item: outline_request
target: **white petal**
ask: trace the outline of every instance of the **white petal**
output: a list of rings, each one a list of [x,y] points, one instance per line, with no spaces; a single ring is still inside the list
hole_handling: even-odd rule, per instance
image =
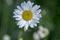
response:
[[[25,21],[19,24],[19,28],[21,28],[25,26],[26,22]]]
[[[31,20],[28,22],[30,27],[33,28],[34,28],[34,25],[32,24],[32,20]]]
[[[18,28],[21,28],[25,26],[26,22],[24,21],[25,22],[21,22],[23,23],[19,25],[20,27]]]
[[[42,16],[40,13],[39,15],[40,19]]]
[[[37,26],[36,22],[35,22],[33,19],[31,24],[33,24],[33,26]]]
[[[19,13],[13,12],[14,15],[19,15]]]
[[[39,18],[35,17],[32,18],[35,20],[41,20]]]
[[[37,26],[36,22],[34,21],[33,20],[33,25],[36,26]]]
[[[34,3],[31,3],[31,1],[28,1],[27,4],[28,8],[31,9]]]
[[[41,11],[41,9],[39,9],[33,12],[36,14],[39,14]]]
[[[30,27],[33,28],[34,28],[33,20],[30,20],[29,23]]]
[[[38,18],[41,18],[43,16],[40,14],[36,14],[37,19]]]
[[[15,9],[15,12],[12,12],[16,15],[18,15],[22,14],[22,11],[21,11],[17,9]]]
[[[32,23],[31,22],[30,27],[33,28],[38,25],[36,23]]]
[[[38,20],[40,20],[40,14],[36,14],[36,16],[34,13],[33,18],[33,19]]]
[[[37,26],[36,22],[33,20],[31,20],[29,25],[30,25],[31,28],[35,28],[33,27]]]
[[[34,25],[32,24],[29,25],[31,26],[29,27],[34,28]]]
[[[13,18],[17,17],[21,17],[18,15],[14,15]]]
[[[34,25],[37,26],[36,22]]]
[[[22,4],[21,2],[21,6],[24,10],[25,9],[26,3],[27,2],[23,2]]]
[[[17,20],[21,20],[22,18],[20,14],[20,16],[18,15],[14,15],[13,18],[15,18]]]
[[[16,7],[21,11],[22,11],[22,8],[19,6]]]
[[[21,20],[23,18],[18,17],[20,18],[14,18],[17,20]]]
[[[18,21],[17,25],[21,25],[26,22],[22,19],[19,21]]]
[[[39,23],[39,20],[33,19],[35,22],[35,23]]]
[[[28,29],[29,25],[30,24],[26,23],[24,28],[24,32],[25,31]]]
[[[35,4],[31,10],[34,12],[40,8],[40,6],[36,5]]]
[[[23,2],[22,4],[21,2],[21,6],[23,10],[28,10],[28,7],[26,2]]]
[[[21,19],[20,21],[18,21],[17,25],[21,25],[22,21]]]
[[[34,21],[37,23],[39,23],[39,21]]]

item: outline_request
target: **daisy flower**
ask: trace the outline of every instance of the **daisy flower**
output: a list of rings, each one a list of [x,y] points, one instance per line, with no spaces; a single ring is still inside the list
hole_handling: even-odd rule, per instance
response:
[[[39,5],[33,5],[35,4],[30,1],[24,2],[26,1],[22,2],[20,6],[17,6],[17,10],[16,8],[13,13],[15,15],[12,17],[16,18],[14,19],[18,21],[17,24],[19,27],[19,28],[23,28],[23,26],[25,31],[29,28],[27,27],[35,28],[33,27],[37,26],[37,22],[38,24],[41,17],[41,13],[40,15],[41,10]]]
[[[43,27],[44,26],[40,26],[39,29],[38,34],[39,32],[40,37],[42,38],[46,37],[49,33],[49,30],[48,29]]]
[[[9,35],[4,35],[3,38],[3,40],[11,40]]]
[[[19,38],[18,40],[23,40],[23,38]]]
[[[33,39],[36,40],[40,40],[40,37],[38,33],[36,31],[33,35]]]

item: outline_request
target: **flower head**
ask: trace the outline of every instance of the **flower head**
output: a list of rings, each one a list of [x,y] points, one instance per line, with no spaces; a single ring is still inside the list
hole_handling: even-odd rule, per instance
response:
[[[33,34],[33,39],[36,40],[40,40],[39,34],[36,32]]]
[[[23,38],[19,38],[18,40],[23,40]]]
[[[17,22],[17,25],[19,26],[19,28],[21,28],[24,27],[24,29],[26,31],[30,25],[31,28],[34,28],[34,26],[37,26],[37,23],[39,23],[39,20],[41,18],[41,15],[40,12],[41,12],[40,6],[39,5],[34,5],[34,3],[31,2],[31,1],[23,2],[23,3],[21,3],[21,6],[17,6],[17,9],[15,9],[15,11],[13,12],[14,13],[14,16],[13,16],[18,22]],[[34,6],[33,5],[34,5]]]
[[[44,26],[40,26],[39,29],[38,34],[39,32],[40,37],[42,38],[46,37],[49,33],[49,30],[48,29],[43,27]]]
[[[8,35],[4,35],[3,38],[3,40],[10,40],[10,36]]]

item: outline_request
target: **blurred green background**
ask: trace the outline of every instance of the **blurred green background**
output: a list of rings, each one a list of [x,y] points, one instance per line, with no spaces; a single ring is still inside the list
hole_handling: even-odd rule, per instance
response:
[[[17,5],[19,5],[24,1],[28,1],[26,0],[0,0],[0,40],[2,40],[3,36],[3,35],[7,34],[10,35],[11,39],[12,40],[18,40],[21,36],[23,39],[24,40],[33,40],[33,36],[32,36],[34,32],[36,32],[38,29],[38,27],[33,28],[35,29],[29,28],[26,32],[22,29],[19,29],[17,25],[16,26],[16,21],[13,17],[13,12]],[[40,25],[39,23],[38,26],[41,25],[42,25],[46,27],[50,30],[50,33],[48,37],[47,36],[47,40],[60,40],[60,0],[30,0],[36,4],[41,6],[41,8],[42,12],[41,10],[42,17],[40,21]],[[43,40],[44,40],[44,39],[43,38]]]

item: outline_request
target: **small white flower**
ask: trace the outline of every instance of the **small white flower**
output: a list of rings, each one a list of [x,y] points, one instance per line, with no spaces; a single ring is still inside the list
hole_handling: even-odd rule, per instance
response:
[[[13,0],[6,0],[7,5],[12,5],[13,4]]]
[[[10,40],[10,36],[8,35],[4,35],[3,38],[3,40]]]
[[[37,26],[37,22],[38,24],[41,17],[41,13],[40,15],[41,10],[39,5],[33,5],[35,4],[29,1],[28,0],[26,4],[26,2],[21,3],[21,6],[17,6],[17,10],[16,8],[14,12],[13,11],[14,15],[13,17],[18,21],[17,24],[19,27],[20,28],[24,27],[25,32],[26,31],[30,25],[31,28],[34,28],[34,26]]]
[[[36,40],[40,40],[39,34],[36,32],[33,34],[33,39]]]
[[[40,37],[42,38],[46,37],[49,33],[49,30],[48,29],[43,27],[44,26],[40,26],[39,29],[38,34],[39,32]]]
[[[18,40],[23,40],[23,38],[19,38]]]

